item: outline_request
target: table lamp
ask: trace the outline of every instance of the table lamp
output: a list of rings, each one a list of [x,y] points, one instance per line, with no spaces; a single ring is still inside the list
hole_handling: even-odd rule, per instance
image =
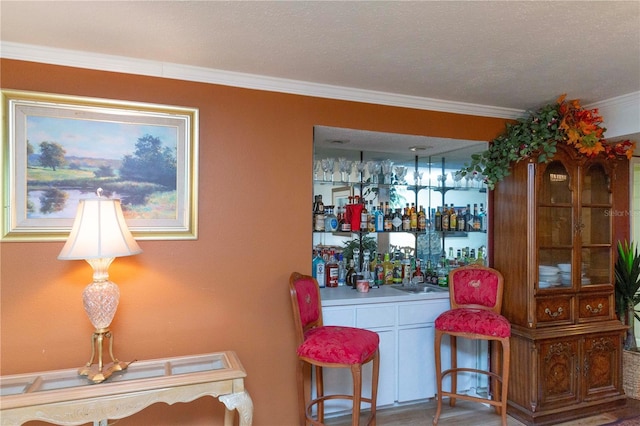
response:
[[[114,372],[126,369],[129,364],[117,360],[113,354],[113,338],[109,327],[115,314],[119,300],[119,290],[116,284],[108,280],[108,268],[115,257],[134,255],[142,252],[126,225],[119,200],[101,197],[102,190],[98,189],[98,198],[80,200],[71,232],[57,259],[64,260],[86,260],[93,269],[93,281],[83,290],[83,302],[85,310],[95,329],[92,338],[92,346],[91,359],[77,372],[95,383],[102,382]],[[105,339],[109,339],[109,352],[111,363],[103,365],[103,343]],[[97,364],[93,363],[97,356]]]

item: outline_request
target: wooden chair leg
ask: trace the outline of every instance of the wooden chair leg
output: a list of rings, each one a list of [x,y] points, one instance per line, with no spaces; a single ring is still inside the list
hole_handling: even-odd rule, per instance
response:
[[[324,396],[323,375],[323,370],[321,366],[315,366],[316,376],[316,398],[320,398],[320,397]],[[317,418],[320,423],[324,423],[324,401],[320,400],[317,405]]]
[[[306,404],[304,380],[304,372],[305,362],[300,360],[299,360],[297,364],[296,373],[298,389],[299,420],[300,426],[306,426]]]
[[[501,387],[501,391],[500,395],[502,403],[501,411],[502,421],[502,425],[505,426],[507,425],[507,416],[508,394],[508,389],[510,369],[510,342],[509,337],[501,340],[502,352],[502,365],[501,374],[502,380]]]
[[[442,381],[441,358],[441,347],[442,333],[438,330],[436,330],[435,335],[434,347],[435,357],[435,368],[437,389],[437,393],[436,397],[437,401],[437,409],[433,421],[433,425],[437,425],[439,417],[441,413],[442,405]]]
[[[377,398],[378,383],[379,375],[380,359],[379,348],[375,353],[373,360],[372,382],[371,395],[371,419],[369,423],[370,426],[376,426],[376,420]]]
[[[451,393],[456,395],[457,391],[457,377],[458,375],[456,370],[457,368],[457,337],[450,334],[451,362],[451,367],[452,373],[450,374],[451,380]],[[452,396],[450,397],[449,406],[454,407],[456,403],[456,398]]]
[[[351,366],[351,370],[353,382],[353,397],[352,420],[352,426],[359,426],[360,414],[361,406],[362,384],[362,364],[354,364]]]

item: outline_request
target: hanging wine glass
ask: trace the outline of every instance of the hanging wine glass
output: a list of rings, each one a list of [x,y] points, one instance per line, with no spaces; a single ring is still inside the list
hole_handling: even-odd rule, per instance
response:
[[[346,158],[342,157],[338,158],[338,164],[339,170],[341,174],[341,181],[345,182],[349,182],[352,168],[352,161],[347,160]]]
[[[314,175],[313,179],[317,181],[319,177],[319,173],[322,169],[322,161],[320,160],[315,160],[314,162],[314,166],[313,171]]]
[[[422,179],[424,172],[421,172],[417,170],[416,169],[413,173],[414,179],[414,184],[417,186],[421,186],[422,184]]]
[[[384,176],[384,184],[391,184],[391,175],[393,166],[393,162],[391,160],[387,159],[381,162],[381,166],[382,172]]]
[[[363,181],[365,180],[364,175],[365,170],[367,167],[367,163],[363,162],[364,161],[360,161],[355,163],[359,176],[358,176],[361,181]]]
[[[367,166],[368,172],[371,178],[371,182],[374,183],[378,183],[378,180],[381,168],[381,164],[379,162],[375,161],[368,161]]]
[[[335,160],[332,158],[328,158],[326,159],[322,159],[321,161],[323,172],[323,180],[326,181],[333,181],[333,177],[334,167]]]
[[[406,184],[405,177],[408,170],[405,166],[396,166],[394,169],[396,175],[397,183],[400,184]]]
[[[461,187],[462,173],[461,171],[456,171],[453,175],[454,184],[454,188],[459,188]]]

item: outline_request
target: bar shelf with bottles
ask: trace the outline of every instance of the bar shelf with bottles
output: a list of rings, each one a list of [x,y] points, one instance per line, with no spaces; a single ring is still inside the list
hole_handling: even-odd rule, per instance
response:
[[[374,284],[374,269],[365,267],[364,256],[354,256],[355,247],[361,255],[367,250],[370,264],[389,255],[391,263],[408,262],[411,275],[416,272],[416,265],[422,265],[420,272],[428,279],[428,269],[433,279],[434,272],[469,263],[485,263],[487,242],[486,191],[482,181],[473,177],[463,178],[446,167],[445,158],[417,157],[395,158],[397,166],[392,166],[391,160],[372,160],[376,154],[362,152],[352,153],[351,167],[343,157],[333,164],[316,151],[313,185],[315,195],[312,211],[314,271],[319,257],[334,270],[344,252],[341,269],[349,270],[349,265],[353,260],[355,271],[370,275]],[[330,280],[325,276],[325,283],[337,284],[337,275]],[[404,275],[392,283],[408,282]],[[368,245],[372,240],[376,241],[374,248]],[[375,162],[384,167],[376,169]]]

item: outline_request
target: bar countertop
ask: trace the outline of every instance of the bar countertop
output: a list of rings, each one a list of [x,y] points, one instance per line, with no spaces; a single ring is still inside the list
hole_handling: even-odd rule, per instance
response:
[[[378,288],[371,288],[369,292],[363,293],[357,291],[349,286],[343,286],[332,288],[321,288],[320,291],[323,307],[362,304],[381,303],[396,302],[405,302],[435,299],[449,299],[449,293],[446,289],[430,286],[435,290],[428,292],[421,292],[413,293],[402,290],[390,285],[384,285]]]

